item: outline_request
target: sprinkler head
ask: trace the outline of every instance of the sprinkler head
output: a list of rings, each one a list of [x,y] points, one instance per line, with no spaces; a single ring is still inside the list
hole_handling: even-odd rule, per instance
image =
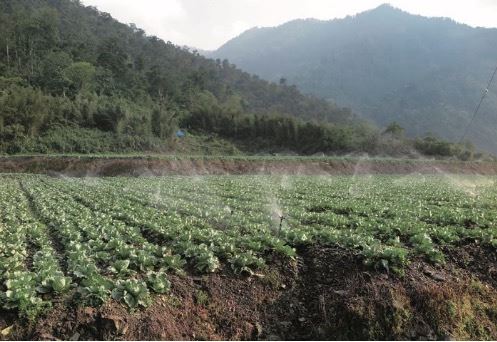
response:
[[[282,215],[278,216],[280,217],[280,222],[278,231],[278,235],[279,237],[282,228],[282,224],[285,219],[286,218]]]

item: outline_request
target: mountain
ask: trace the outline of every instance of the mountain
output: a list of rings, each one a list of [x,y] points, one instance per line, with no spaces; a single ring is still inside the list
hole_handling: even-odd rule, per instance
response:
[[[492,72],[497,64],[497,29],[475,28],[443,18],[428,18],[407,13],[388,5],[382,5],[375,9],[341,19],[326,21],[310,19],[292,21],[277,27],[251,29],[234,38],[208,56],[215,58],[226,59],[249,72],[255,73],[268,80],[296,84],[304,93],[316,95],[343,106],[351,107],[353,111],[381,126],[396,121],[412,136],[424,135],[429,132],[456,141],[461,138]],[[469,130],[468,138],[478,146],[497,153],[497,79]]]
[[[324,100],[302,94],[294,87],[272,83],[238,69],[232,64],[206,58],[197,53],[149,35],[133,24],[126,25],[93,7],[85,7],[77,0],[1,0],[0,5],[0,127],[0,153],[63,151],[82,152],[94,152],[126,148],[134,150],[154,148],[172,142],[176,128],[185,128],[208,134],[229,132],[235,137],[247,135],[251,138],[266,135],[284,145],[288,143],[283,137],[294,139],[291,146],[300,146],[296,134],[288,135],[287,131],[306,125],[320,131],[347,130],[360,137],[375,130],[359,123],[349,109],[338,107]],[[329,149],[339,148],[328,145]]]

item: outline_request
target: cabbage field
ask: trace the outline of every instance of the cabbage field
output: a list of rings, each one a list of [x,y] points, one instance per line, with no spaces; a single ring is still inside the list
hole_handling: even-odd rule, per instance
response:
[[[338,246],[355,251],[370,268],[402,276],[404,268],[415,258],[436,265],[445,263],[444,247],[468,241],[497,248],[497,188],[493,177],[441,175],[433,176],[268,176],[254,175],[232,176],[193,176],[86,178],[52,178],[44,175],[0,175],[0,304],[3,310],[15,312],[18,316],[33,319],[49,310],[53,302],[65,298],[78,304],[98,307],[112,299],[133,311],[151,305],[157,294],[167,295],[171,286],[169,278],[172,274],[194,275],[221,272],[250,276],[270,267],[274,256],[290,262],[299,258],[298,249],[309,244]]]

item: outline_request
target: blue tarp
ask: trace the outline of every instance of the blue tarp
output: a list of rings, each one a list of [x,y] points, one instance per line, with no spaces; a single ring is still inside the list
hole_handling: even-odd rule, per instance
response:
[[[186,135],[185,131],[181,130],[179,130],[176,132],[176,136],[180,138],[186,137],[184,136]]]

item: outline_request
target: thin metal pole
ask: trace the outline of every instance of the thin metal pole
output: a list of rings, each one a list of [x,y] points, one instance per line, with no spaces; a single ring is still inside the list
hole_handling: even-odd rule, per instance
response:
[[[469,131],[469,129],[473,122],[480,108],[483,101],[487,95],[489,91],[491,85],[497,73],[497,65],[488,83],[486,88],[484,89],[483,93],[470,121],[466,127],[464,133],[459,142],[459,144],[461,144]]]

